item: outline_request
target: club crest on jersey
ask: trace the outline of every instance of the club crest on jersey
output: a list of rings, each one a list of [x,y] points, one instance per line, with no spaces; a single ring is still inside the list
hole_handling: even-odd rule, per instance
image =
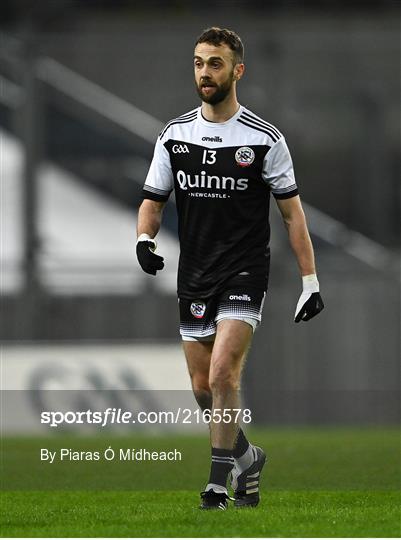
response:
[[[235,156],[235,158],[238,165],[242,167],[246,167],[250,165],[251,165],[255,158],[255,154],[253,150],[249,147],[241,147],[236,151]]]
[[[195,301],[197,302],[192,302],[190,306],[190,310],[192,314],[195,318],[199,318],[199,319],[203,317],[206,309],[206,305],[205,303],[200,301]]]

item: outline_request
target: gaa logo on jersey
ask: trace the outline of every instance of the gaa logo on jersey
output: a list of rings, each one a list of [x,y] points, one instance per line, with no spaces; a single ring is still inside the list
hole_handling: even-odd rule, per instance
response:
[[[192,302],[190,306],[190,310],[192,314],[195,318],[199,318],[199,319],[203,317],[206,309],[206,305],[205,303],[200,301],[195,301],[197,302]]]
[[[172,150],[174,154],[181,153],[189,153],[189,150],[187,145],[185,144],[175,144],[174,146],[173,144]]]
[[[249,147],[240,147],[236,152],[235,157],[237,164],[242,167],[246,167],[250,165],[251,165],[255,158],[255,154],[253,150]]]

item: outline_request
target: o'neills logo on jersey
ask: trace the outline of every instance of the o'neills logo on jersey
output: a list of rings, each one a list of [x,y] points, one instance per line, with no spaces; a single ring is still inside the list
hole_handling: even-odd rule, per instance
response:
[[[181,189],[186,190],[189,188],[201,188],[223,190],[246,190],[248,187],[248,179],[246,178],[235,179],[232,177],[227,177],[225,176],[221,177],[214,175],[207,175],[205,171],[201,171],[201,173],[193,175],[187,174],[180,169],[177,173],[177,180]]]
[[[198,301],[196,302],[192,302],[190,306],[190,310],[192,314],[195,318],[202,318],[204,315],[206,309],[206,305],[204,302]]]
[[[240,147],[236,152],[235,157],[237,164],[241,166],[242,167],[246,167],[250,165],[251,165],[255,158],[255,154],[251,147]]]
[[[213,142],[219,142],[219,143],[223,142],[223,139],[221,137],[217,136],[212,137],[204,136],[203,138],[202,136],[202,141]]]

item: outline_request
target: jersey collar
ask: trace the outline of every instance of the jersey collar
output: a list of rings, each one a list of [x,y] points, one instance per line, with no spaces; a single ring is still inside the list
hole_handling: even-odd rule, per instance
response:
[[[202,114],[201,107],[201,105],[198,109],[198,114],[197,118],[200,123],[208,127],[209,128],[215,129],[219,129],[223,128],[232,123],[236,121],[239,116],[240,116],[244,109],[244,108],[241,104],[237,112],[230,118],[224,122],[212,122],[205,119]]]

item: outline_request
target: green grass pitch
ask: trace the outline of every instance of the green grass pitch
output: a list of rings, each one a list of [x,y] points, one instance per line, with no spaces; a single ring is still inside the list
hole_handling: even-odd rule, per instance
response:
[[[116,436],[71,438],[66,436],[42,438],[3,438],[1,452],[1,506],[0,529],[3,537],[401,537],[400,490],[400,436],[397,428],[274,429],[251,431],[251,440],[267,450],[268,460],[262,480],[262,501],[256,509],[249,509],[208,512],[198,511],[199,491],[204,488],[209,468],[209,449],[206,435],[166,435],[154,437],[143,434],[127,437]],[[52,465],[39,463],[37,448],[103,449],[110,444],[115,448],[179,449],[183,456],[182,462],[157,464],[126,462],[122,463],[80,462]]]

